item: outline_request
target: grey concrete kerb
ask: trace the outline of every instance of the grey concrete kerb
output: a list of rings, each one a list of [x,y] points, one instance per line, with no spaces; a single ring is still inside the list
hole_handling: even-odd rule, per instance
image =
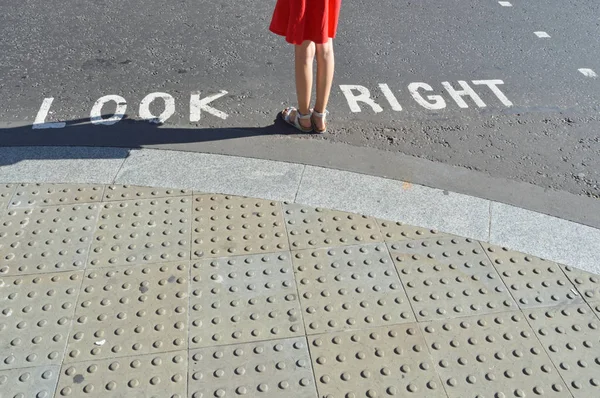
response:
[[[229,194],[283,201],[356,213],[433,229],[499,245],[600,275],[600,230],[573,222],[485,199],[385,178],[300,164],[223,155],[164,150],[91,147],[1,147],[0,152],[0,182],[81,183],[120,184],[187,189],[203,192]]]

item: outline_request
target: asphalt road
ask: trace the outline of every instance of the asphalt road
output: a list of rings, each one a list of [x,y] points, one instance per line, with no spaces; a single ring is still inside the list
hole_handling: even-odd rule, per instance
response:
[[[304,140],[323,140],[396,152],[481,172],[488,175],[600,199],[600,78],[592,76],[600,73],[600,4],[594,0],[511,1],[511,8],[492,0],[414,1],[343,1],[336,42],[336,73],[330,107],[330,132],[324,137],[292,135],[291,145]],[[285,104],[294,103],[292,47],[267,30],[275,0],[257,1],[55,0],[4,0],[0,6],[0,145],[64,144],[125,145],[133,141],[144,144],[146,122],[137,123],[146,95],[159,92],[172,95],[174,112],[161,126],[163,146],[176,136],[168,131],[187,129],[185,149],[202,150],[202,142],[230,139],[232,128],[245,128],[252,132],[231,142],[240,146],[257,135],[269,140],[289,139],[291,130],[274,119]],[[115,124],[74,129],[73,124],[88,123],[95,102],[105,95],[117,95],[126,101],[126,119]],[[45,98],[54,98],[46,118],[38,123],[68,122],[64,129],[31,129]],[[365,88],[376,105],[351,101]],[[451,95],[451,91],[460,89],[461,80],[476,96]],[[147,107],[157,117],[166,106],[158,99]],[[192,95],[212,108],[189,109]],[[106,118],[116,112],[116,102],[109,102],[101,109]],[[544,32],[551,37],[539,37],[534,32]],[[491,89],[490,81],[494,83],[501,95]],[[208,95],[223,95],[209,102]]]

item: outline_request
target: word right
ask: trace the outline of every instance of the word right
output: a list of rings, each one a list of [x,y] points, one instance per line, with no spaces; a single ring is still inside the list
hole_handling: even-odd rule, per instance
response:
[[[375,113],[383,112],[383,108],[371,96],[370,92],[366,87],[359,85],[340,85],[340,88],[345,96],[351,111],[354,112],[361,112],[361,104],[370,106]],[[428,94],[434,90],[429,84],[421,82],[413,82],[408,85],[408,91],[416,102],[427,110],[440,110],[446,108],[447,104],[446,100],[441,95],[435,94]],[[456,88],[449,82],[441,82],[444,89],[460,108],[469,108],[465,98],[470,98],[473,103],[481,108],[486,107],[486,105],[481,98],[467,82],[459,80],[457,85],[461,88]],[[493,80],[474,80],[470,83],[475,86],[485,86],[496,96],[501,103],[507,107],[514,106],[497,86],[505,83],[501,80],[495,79]],[[393,92],[387,84],[379,84],[379,87],[393,111],[402,111],[402,107]]]

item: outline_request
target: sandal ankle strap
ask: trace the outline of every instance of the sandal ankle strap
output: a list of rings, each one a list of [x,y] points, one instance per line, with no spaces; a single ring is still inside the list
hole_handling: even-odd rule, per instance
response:
[[[318,117],[322,118],[329,114],[329,112],[330,111],[326,110],[322,113],[316,112],[318,111],[313,110],[312,113]]]
[[[300,113],[300,111],[298,110],[296,111],[298,119],[309,119],[313,113],[314,112],[309,112],[309,113],[304,115]]]

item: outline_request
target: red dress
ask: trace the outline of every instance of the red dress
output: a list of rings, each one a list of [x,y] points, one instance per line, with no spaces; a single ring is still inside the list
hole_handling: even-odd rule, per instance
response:
[[[303,41],[308,40],[320,44],[327,42],[329,38],[335,38],[338,22],[341,0],[277,0],[269,30],[274,33],[285,37],[288,43],[300,45]]]

